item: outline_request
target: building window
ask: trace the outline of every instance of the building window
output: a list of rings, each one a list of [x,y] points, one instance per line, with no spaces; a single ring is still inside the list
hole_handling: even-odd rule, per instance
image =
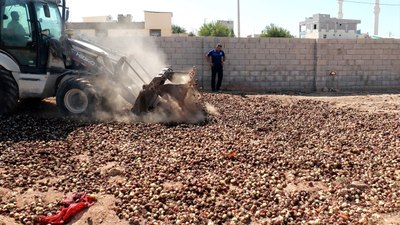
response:
[[[100,29],[98,31],[97,29],[95,33],[96,37],[108,37],[108,30]]]
[[[318,29],[317,28],[317,24],[314,24],[314,30]]]
[[[326,39],[327,37],[326,33],[325,35],[324,33],[323,38]]]
[[[150,29],[150,31],[149,35],[151,36],[160,37],[161,35],[161,29]]]

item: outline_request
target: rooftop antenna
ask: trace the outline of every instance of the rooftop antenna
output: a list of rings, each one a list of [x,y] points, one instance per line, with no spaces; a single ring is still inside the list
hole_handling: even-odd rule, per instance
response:
[[[374,31],[374,35],[378,35],[379,23],[379,15],[380,11],[379,0],[375,0],[375,4],[374,11],[375,16]]]
[[[343,19],[343,0],[338,0],[339,8],[338,17],[339,19]]]

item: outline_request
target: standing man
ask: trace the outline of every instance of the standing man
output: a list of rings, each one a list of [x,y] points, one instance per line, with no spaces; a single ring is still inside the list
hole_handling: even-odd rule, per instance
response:
[[[12,20],[8,23],[7,27],[7,31],[8,33],[12,38],[12,43],[18,46],[25,46],[27,41],[26,36],[25,38],[26,33],[25,29],[23,27],[19,22],[19,19],[20,17],[17,11],[12,11],[10,15],[11,15]]]
[[[223,64],[225,60],[225,54],[223,50],[222,52],[222,46],[219,42],[214,49],[209,51],[206,57],[208,62],[211,67],[211,71],[212,75],[211,80],[211,88],[213,92],[218,91],[220,91],[221,83],[222,85],[223,71]],[[217,73],[218,75],[218,79],[216,85],[215,83]]]
[[[26,35],[25,29],[23,27],[19,22],[19,20],[20,16],[19,16],[18,12],[14,11],[12,11],[10,15],[11,15],[12,20],[8,23],[7,28],[10,33],[11,34],[16,37],[18,38],[23,37]]]

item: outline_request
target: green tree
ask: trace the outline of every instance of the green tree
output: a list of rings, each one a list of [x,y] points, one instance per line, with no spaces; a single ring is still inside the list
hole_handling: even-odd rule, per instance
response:
[[[182,33],[186,33],[186,29],[182,27],[176,25],[172,25],[172,33],[177,34]]]
[[[226,37],[233,37],[235,36],[234,31],[222,23],[218,22],[212,22],[210,23],[204,23],[200,29],[199,28],[198,35],[201,36],[207,36]]]
[[[271,23],[270,25],[266,26],[266,27],[262,32],[261,37],[278,37],[289,38],[293,38],[294,36],[290,34],[291,33],[287,30],[281,27],[276,26],[276,25]]]

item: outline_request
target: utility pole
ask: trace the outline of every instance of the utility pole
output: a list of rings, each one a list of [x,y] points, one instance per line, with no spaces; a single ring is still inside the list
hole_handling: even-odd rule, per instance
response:
[[[240,39],[240,0],[237,0],[237,10],[238,24],[238,36]]]
[[[379,15],[380,11],[379,0],[375,0],[374,14],[375,14],[374,30],[374,35],[378,35],[379,31]]]

